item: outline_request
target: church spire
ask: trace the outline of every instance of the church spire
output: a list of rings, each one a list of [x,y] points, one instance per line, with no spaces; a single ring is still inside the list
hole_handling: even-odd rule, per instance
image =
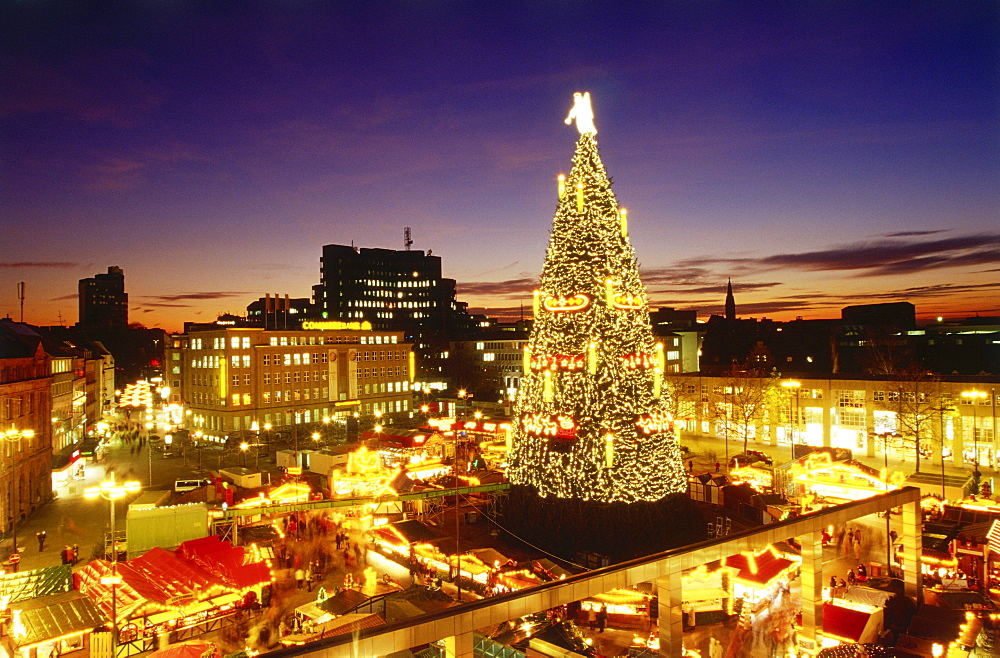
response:
[[[731,278],[729,278],[725,303],[725,316],[726,320],[733,321],[736,319],[736,312],[735,301],[731,282]]]

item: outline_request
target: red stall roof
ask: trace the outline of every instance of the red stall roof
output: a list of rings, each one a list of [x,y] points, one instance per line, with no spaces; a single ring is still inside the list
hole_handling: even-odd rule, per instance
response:
[[[725,558],[722,562],[723,566],[736,570],[736,579],[763,587],[769,585],[772,581],[796,562],[779,556],[770,546],[769,547],[759,554],[752,554],[742,553]]]

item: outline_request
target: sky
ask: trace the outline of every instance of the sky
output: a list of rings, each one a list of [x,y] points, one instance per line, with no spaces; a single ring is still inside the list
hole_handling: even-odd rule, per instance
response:
[[[509,318],[526,305],[540,273],[557,200],[556,176],[568,172],[578,133],[563,123],[576,91],[591,91],[601,155],[623,207],[652,306],[698,310],[700,320],[722,311],[727,280],[732,281],[740,317],[836,318],[846,305],[910,300],[921,318],[1000,315],[1000,3],[955,0],[938,2],[536,0],[532,2],[251,0],[90,2],[42,0],[0,0],[0,316],[21,317],[16,282],[25,282],[24,321],[40,325],[77,322],[77,281],[119,265],[125,271],[131,321],[175,331],[186,321],[210,321],[223,312],[239,313],[266,293],[308,298],[318,278],[323,244],[402,249],[404,227],[412,227],[413,249],[432,250],[470,308]]]

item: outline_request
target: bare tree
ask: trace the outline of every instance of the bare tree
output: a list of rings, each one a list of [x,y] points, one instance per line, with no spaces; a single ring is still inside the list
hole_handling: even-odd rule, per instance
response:
[[[934,437],[934,425],[946,410],[940,398],[939,378],[916,365],[898,366],[886,382],[886,391],[876,391],[875,398],[876,405],[884,410],[894,413],[897,434],[906,449],[913,449],[916,461],[916,469],[919,473],[923,446]]]
[[[777,373],[764,370],[733,365],[723,374],[721,387],[716,389],[712,407],[714,417],[718,421],[722,421],[727,440],[732,437],[742,441],[744,454],[747,450],[749,438],[754,435],[754,428],[763,418],[765,411],[772,403],[779,390]]]

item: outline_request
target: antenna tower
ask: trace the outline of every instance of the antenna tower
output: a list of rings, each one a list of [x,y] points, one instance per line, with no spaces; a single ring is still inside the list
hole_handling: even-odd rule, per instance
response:
[[[406,251],[409,251],[413,242],[411,235],[411,227],[407,226],[408,227],[404,227],[404,246]]]
[[[17,293],[20,304],[20,322],[23,323],[24,321],[24,306],[26,282],[17,282]]]

